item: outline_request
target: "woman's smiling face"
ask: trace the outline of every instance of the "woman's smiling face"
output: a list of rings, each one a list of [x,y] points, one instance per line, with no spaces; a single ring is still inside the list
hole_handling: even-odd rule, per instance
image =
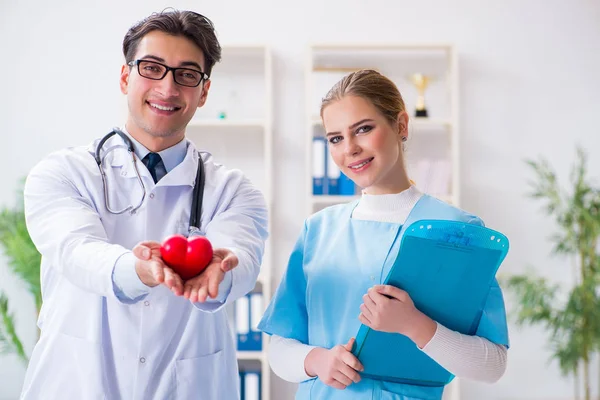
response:
[[[404,189],[404,181],[401,176],[405,173],[401,147],[402,138],[406,136],[407,116],[405,112],[400,113],[397,121],[394,125],[380,113],[372,103],[358,96],[348,95],[327,105],[323,111],[323,122],[326,132],[329,150],[334,161],[341,171],[369,194],[377,194],[396,193]]]

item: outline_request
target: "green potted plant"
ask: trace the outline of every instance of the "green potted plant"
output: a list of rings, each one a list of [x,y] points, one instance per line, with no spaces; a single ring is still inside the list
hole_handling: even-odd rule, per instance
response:
[[[576,162],[571,173],[570,186],[568,190],[562,189],[558,182],[557,176],[547,160],[526,161],[535,173],[537,179],[532,184],[533,190],[531,197],[545,201],[545,211],[556,223],[558,230],[551,238],[554,255],[565,258],[567,267],[575,266],[577,279],[571,288],[553,284],[546,279],[530,272],[505,278],[502,282],[517,300],[514,315],[517,325],[539,325],[546,328],[553,360],[558,360],[561,372],[565,376],[574,376],[576,384],[575,391],[577,397],[579,392],[579,376],[583,377],[584,400],[591,400],[589,366],[592,355],[600,349],[600,298],[599,294],[600,266],[599,244],[600,228],[600,189],[591,182],[586,175],[587,161],[586,153],[578,147]]]
[[[22,196],[19,196],[19,201],[17,206],[13,208],[5,208],[0,211],[0,247],[8,261],[8,266],[13,273],[24,282],[28,290],[34,298],[35,303],[38,314],[42,303],[40,284],[40,268],[41,256],[32,242],[26,227],[23,206]],[[25,352],[15,329],[15,317],[11,311],[7,296],[0,290],[0,353],[15,353],[24,363],[28,363],[28,357]]]

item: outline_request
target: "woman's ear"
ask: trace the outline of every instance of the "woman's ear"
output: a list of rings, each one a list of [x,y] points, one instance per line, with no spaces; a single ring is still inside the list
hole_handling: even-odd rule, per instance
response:
[[[403,111],[398,114],[397,121],[398,132],[397,132],[400,137],[399,139],[402,141],[406,141],[408,137],[408,115],[406,111]]]

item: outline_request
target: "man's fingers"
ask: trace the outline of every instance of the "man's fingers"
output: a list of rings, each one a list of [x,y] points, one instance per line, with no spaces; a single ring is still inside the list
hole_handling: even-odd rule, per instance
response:
[[[148,241],[143,241],[138,243],[137,246],[144,246],[149,248],[153,250],[156,249],[160,249],[161,245],[161,243],[156,241],[146,240]]]
[[[205,302],[208,296],[208,289],[207,285],[203,285],[199,287],[197,291],[197,302]]]
[[[209,281],[208,293],[211,298],[216,298],[218,294],[218,289],[220,282],[220,281],[217,276],[215,276],[210,278]]]
[[[165,284],[175,295],[179,296],[183,294],[183,286],[182,281],[178,274],[175,273],[172,269],[168,268],[164,268],[165,278]]]
[[[229,252],[229,254],[225,257],[221,263],[221,271],[226,272],[231,270],[237,266],[239,262],[238,258],[233,253]]]
[[[192,287],[190,284],[185,284],[184,286],[183,295],[186,299],[190,299],[190,298]]]
[[[135,257],[141,260],[148,260],[151,258],[152,252],[150,248],[142,244],[138,244],[132,250]]]
[[[189,300],[192,302],[198,302],[198,288],[194,286],[191,289]]]
[[[154,261],[155,262],[151,262],[151,272],[156,282],[160,284],[164,282],[164,278],[165,278],[164,274],[164,270],[163,266],[159,263]]]

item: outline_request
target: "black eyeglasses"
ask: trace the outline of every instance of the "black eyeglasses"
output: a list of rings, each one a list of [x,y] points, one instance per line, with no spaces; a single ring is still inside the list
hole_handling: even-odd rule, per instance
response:
[[[154,80],[161,80],[166,76],[169,71],[173,71],[173,77],[175,82],[180,85],[188,87],[196,87],[203,81],[208,80],[209,76],[205,73],[198,70],[186,68],[173,68],[158,62],[139,59],[128,63],[128,65],[132,67],[136,65],[140,76]]]

